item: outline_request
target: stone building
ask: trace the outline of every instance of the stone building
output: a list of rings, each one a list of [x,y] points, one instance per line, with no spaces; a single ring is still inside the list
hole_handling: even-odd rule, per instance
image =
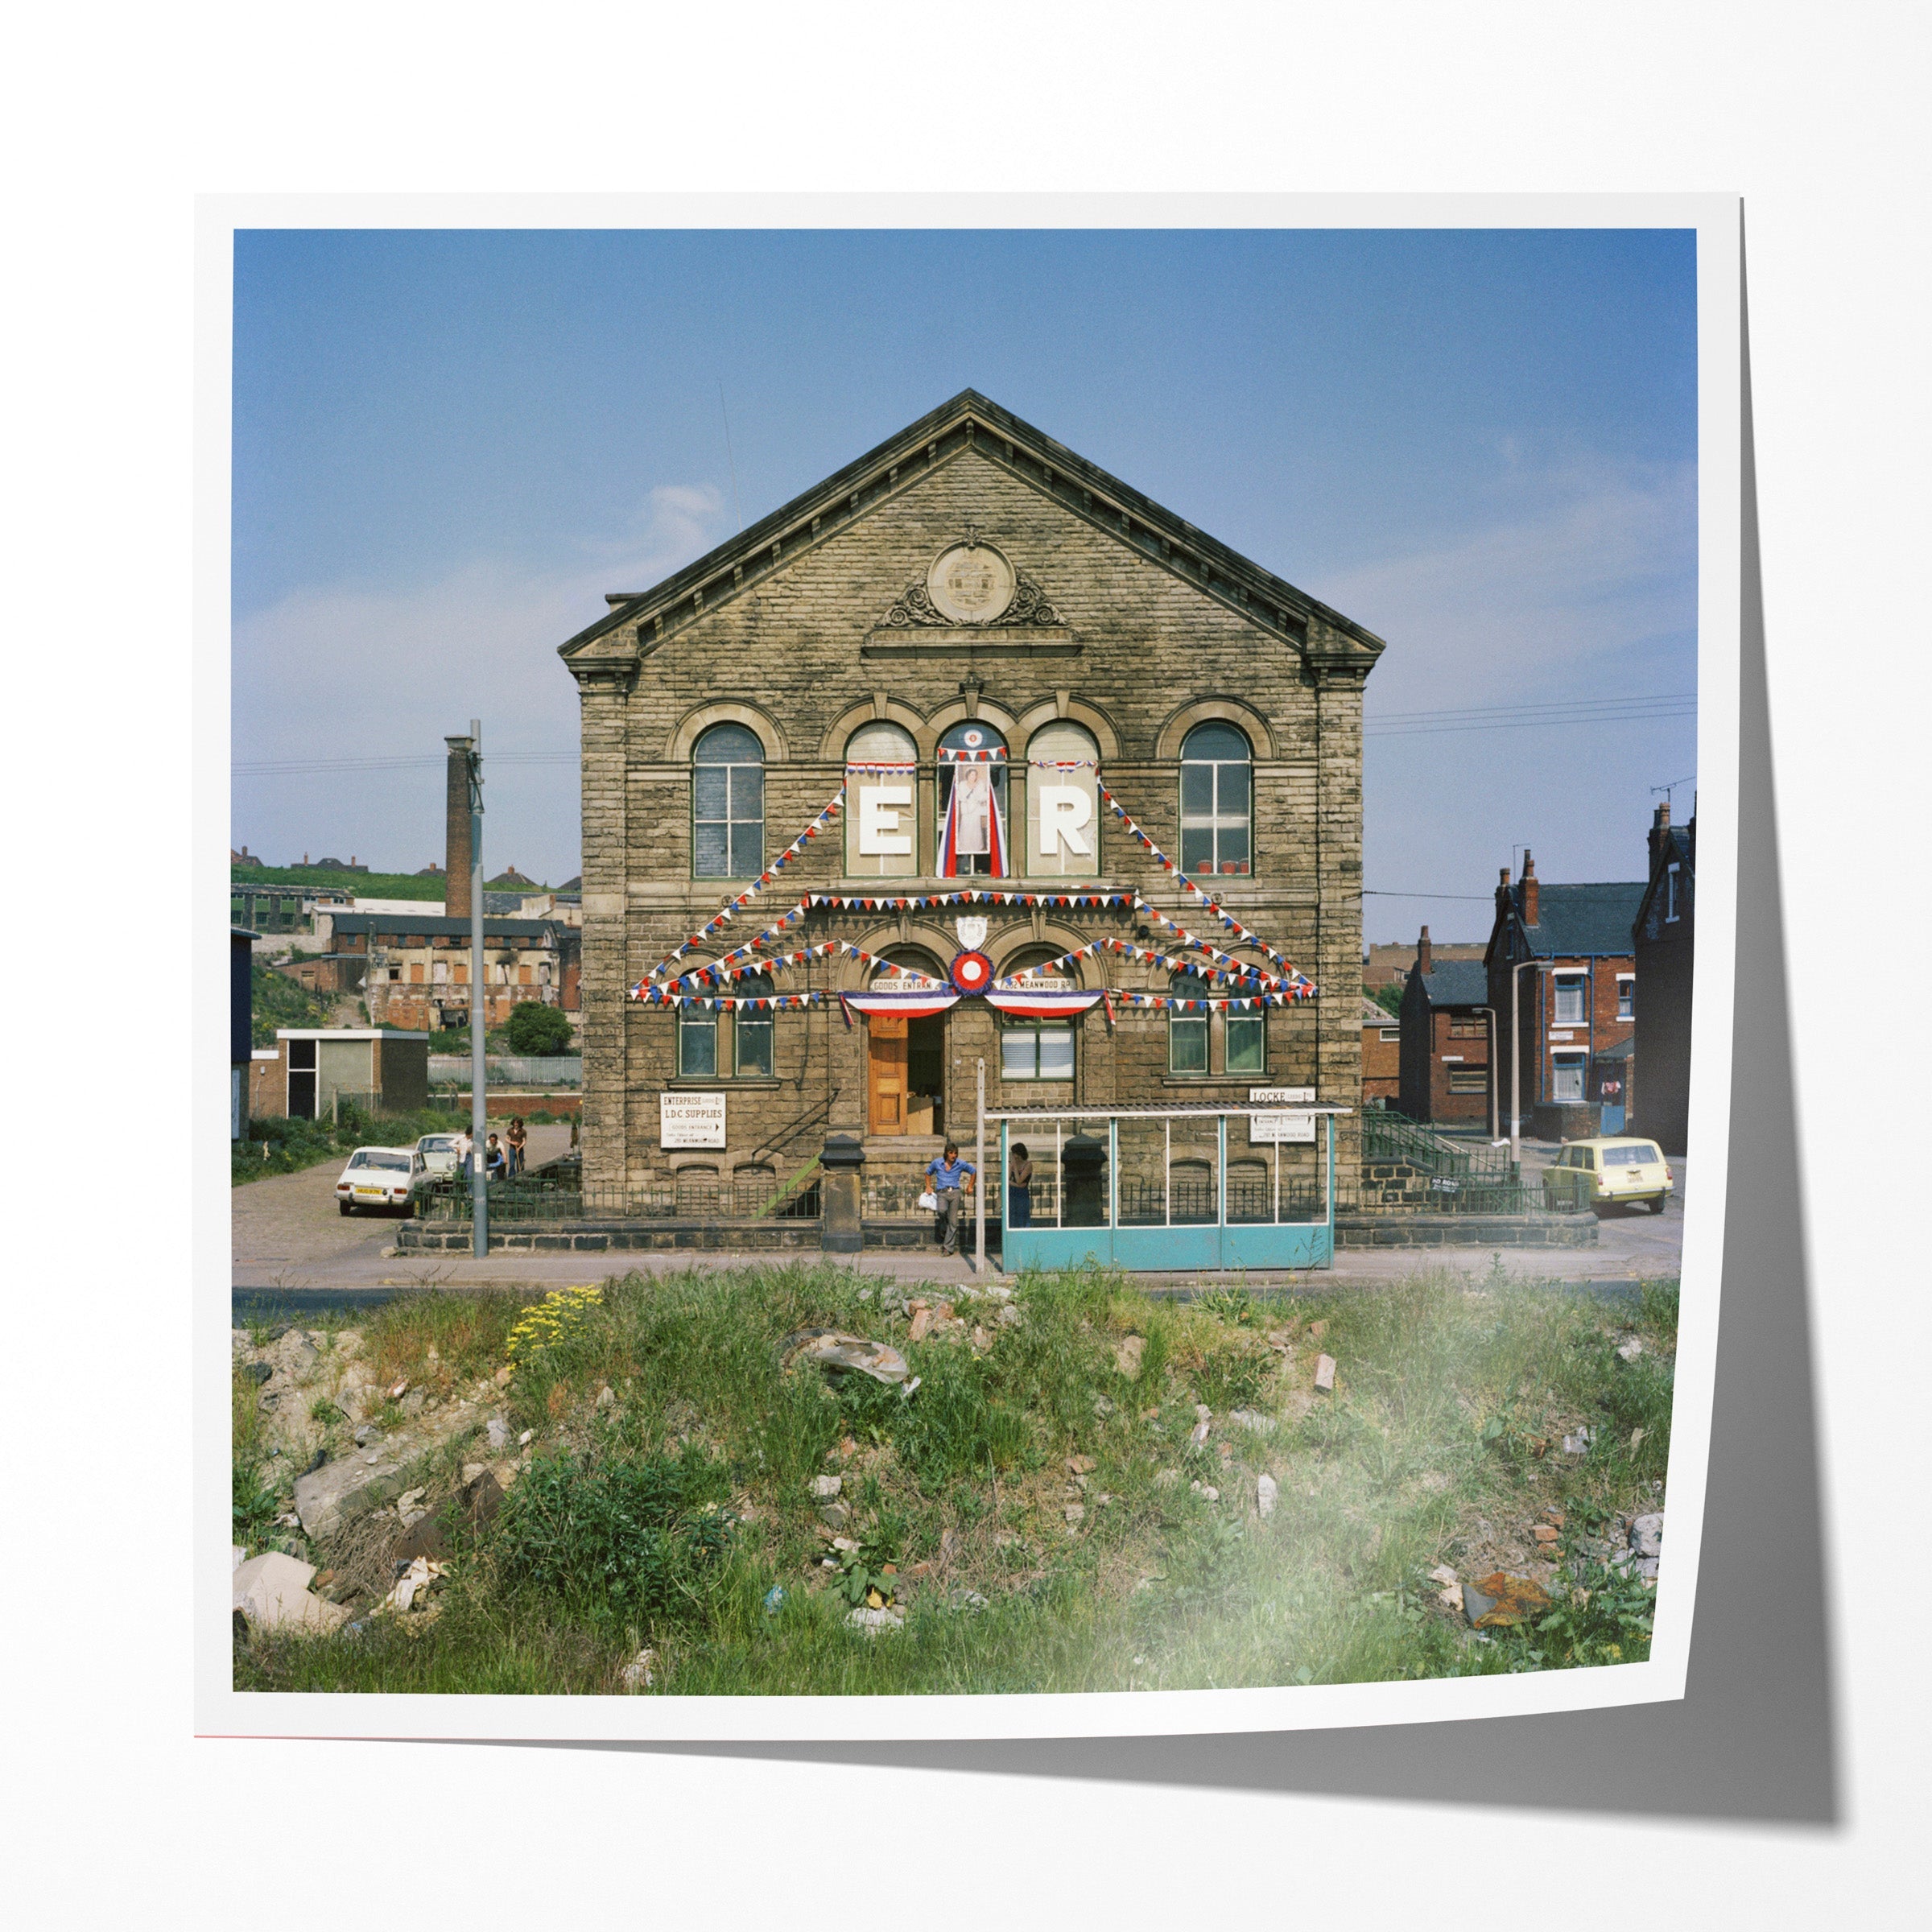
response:
[[[1249,1087],[1287,1087],[1359,1110],[1361,1097],[1362,695],[1381,641],[969,390],[647,592],[611,594],[608,613],[559,647],[581,695],[584,1183],[606,1200],[692,1182],[783,1181],[836,1132],[864,1137],[869,1174],[916,1174],[948,1132],[971,1144],[979,1061],[989,1107],[1247,1101]],[[1352,1113],[1338,1136],[1341,1194],[1354,1197],[1360,1129]],[[1004,1006],[982,993],[1025,973]]]

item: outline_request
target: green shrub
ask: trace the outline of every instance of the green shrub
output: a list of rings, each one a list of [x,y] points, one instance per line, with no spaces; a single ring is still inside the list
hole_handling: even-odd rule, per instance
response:
[[[555,1611],[581,1623],[648,1628],[697,1619],[729,1542],[732,1520],[722,1508],[728,1492],[724,1472],[695,1447],[680,1455],[596,1462],[565,1455],[540,1460],[517,1483],[491,1530],[490,1551],[507,1586],[535,1592]]]
[[[568,1051],[574,1031],[568,1016],[560,1009],[537,1001],[522,1001],[514,1005],[504,1026],[503,1033],[514,1053],[537,1058],[562,1054]]]

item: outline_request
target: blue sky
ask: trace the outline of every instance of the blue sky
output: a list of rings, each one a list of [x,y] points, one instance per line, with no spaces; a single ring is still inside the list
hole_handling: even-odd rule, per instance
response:
[[[1696,683],[1695,242],[1689,232],[256,232],[237,238],[234,397],[234,840],[276,863],[326,851],[410,871],[441,855],[441,777],[427,764],[348,771],[334,761],[421,759],[481,714],[492,770],[489,856],[555,881],[578,869],[575,691],[554,647],[602,612],[605,590],[644,588],[964,387],[975,387],[1215,535],[1384,635],[1389,647],[1369,684],[1365,803],[1368,938],[1481,937],[1496,870],[1527,843],[1546,879],[1637,877],[1654,786],[1695,772],[1695,719],[1676,696]],[[1526,728],[1443,730],[1451,713],[1549,706]]]

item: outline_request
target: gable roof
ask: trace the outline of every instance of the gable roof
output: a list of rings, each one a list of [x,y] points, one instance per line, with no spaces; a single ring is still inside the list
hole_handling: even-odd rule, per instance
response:
[[[750,590],[769,572],[840,531],[873,503],[909,486],[945,456],[972,448],[1120,539],[1127,547],[1307,653],[1311,625],[1321,630],[1325,652],[1372,667],[1385,645],[1375,634],[1222,543],[974,390],[969,388],[646,592],[615,597],[608,614],[558,646],[566,663],[625,654],[614,634],[635,631],[642,653],[725,600]]]
[[[1674,864],[1694,879],[1695,875],[1695,815],[1683,825],[1670,827],[1659,849],[1651,876],[1633,917],[1633,928],[1641,922],[1670,866]]]
[[[1431,972],[1421,977],[1423,989],[1431,1005],[1439,1007],[1455,1005],[1488,1005],[1489,999],[1487,967],[1481,960],[1447,960],[1437,963]]]
[[[1399,1015],[1389,1012],[1371,997],[1365,995],[1361,997],[1360,1023],[1363,1026],[1393,1027],[1399,1026]]]
[[[1564,884],[1539,881],[1538,923],[1531,927],[1521,920],[1521,883],[1510,888],[1509,919],[1525,936],[1530,957],[1629,956],[1633,952],[1633,927],[1649,883],[1642,881],[1608,883]]]

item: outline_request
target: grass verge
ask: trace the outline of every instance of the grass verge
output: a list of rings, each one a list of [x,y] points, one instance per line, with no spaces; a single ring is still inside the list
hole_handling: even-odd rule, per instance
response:
[[[430,1691],[616,1691],[640,1645],[654,1649],[653,1691],[746,1695],[1133,1690],[1365,1681],[1621,1664],[1648,1655],[1649,1587],[1605,1562],[1631,1517],[1662,1507],[1677,1322],[1674,1288],[1648,1290],[1640,1307],[1612,1308],[1561,1288],[1426,1273],[1385,1290],[1268,1304],[1232,1289],[1188,1305],[1148,1302],[1125,1277],[1090,1269],[1023,1278],[1007,1319],[994,1302],[960,1302],[916,1342],[902,1296],[851,1270],[793,1265],[621,1280],[537,1311],[506,1298],[424,1295],[390,1305],[369,1323],[364,1344],[383,1375],[459,1385],[514,1360],[504,1405],[535,1440],[502,1514],[458,1544],[432,1620],[369,1616],[329,1638],[261,1637],[236,1649],[237,1687]],[[915,1392],[783,1364],[785,1338],[807,1327],[844,1328],[893,1344],[920,1378]],[[1445,1563],[1472,1583],[1497,1568],[1542,1583],[1549,1612],[1514,1629],[1474,1632],[1428,1573]],[[869,1637],[846,1623],[856,1604],[893,1609],[904,1624]],[[832,1524],[810,1486],[824,1475],[840,1478]],[[1311,1385],[1322,1353],[1340,1364],[1332,1394]]]

